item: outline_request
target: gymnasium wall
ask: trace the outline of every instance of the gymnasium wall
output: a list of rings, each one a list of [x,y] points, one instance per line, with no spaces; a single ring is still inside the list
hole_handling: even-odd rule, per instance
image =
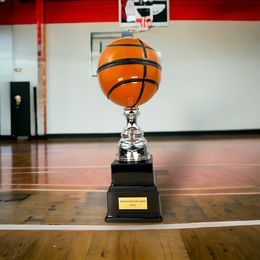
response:
[[[9,83],[12,79],[12,64],[13,60],[12,43],[12,26],[8,25],[2,25],[0,28],[0,135],[10,135],[10,92],[9,87],[10,83]]]
[[[30,81],[31,87],[37,86],[38,77],[37,73],[37,50],[36,25],[19,25],[9,26],[5,25],[0,27],[0,93],[1,97],[0,108],[1,115],[0,122],[0,135],[11,135],[10,104],[10,81]],[[33,113],[33,93],[31,88],[31,116]],[[31,130],[34,134],[34,117],[32,115],[31,119]],[[16,68],[22,70],[17,72]]]
[[[163,79],[159,91],[151,101],[141,107],[140,124],[145,131],[184,131],[207,130],[250,129],[260,128],[260,119],[257,114],[260,110],[259,98],[260,94],[260,22],[191,21],[172,21],[168,28],[154,28],[149,32],[135,35],[148,42],[162,54]],[[117,23],[77,23],[75,24],[48,24],[47,29],[47,120],[48,133],[87,133],[116,132],[120,131],[124,125],[124,119],[122,115],[122,109],[108,101],[99,88],[97,78],[90,75],[90,33],[104,31],[120,31]],[[13,32],[15,46],[13,60],[25,69],[18,75],[13,76],[17,80],[30,80],[32,85],[36,84],[37,74],[36,66],[35,33],[35,25],[15,25]]]
[[[244,129],[259,129],[260,95],[260,5],[258,0],[233,0],[227,1],[209,0],[170,1],[170,25],[165,28],[154,28],[148,32],[134,35],[148,42],[162,54],[163,78],[159,91],[151,101],[141,107],[140,124],[145,131],[190,131]],[[118,0],[79,0],[57,1],[7,0],[0,3],[0,123],[0,135],[10,135],[10,126],[9,81],[30,81],[32,86],[37,86],[37,36],[36,25],[43,10],[45,10],[44,18],[47,25],[47,130],[48,134],[59,133],[87,133],[120,132],[124,124],[121,108],[109,102],[98,87],[97,78],[90,76],[90,32],[119,31],[118,22]],[[14,68],[22,68],[21,72],[15,72]]]

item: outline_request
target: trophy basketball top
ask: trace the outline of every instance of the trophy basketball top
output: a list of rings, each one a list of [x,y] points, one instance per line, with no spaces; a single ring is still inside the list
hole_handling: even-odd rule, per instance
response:
[[[160,60],[156,51],[146,43],[137,38],[131,37],[117,39],[110,43],[102,52],[99,59],[97,73],[100,86],[107,98],[113,102],[126,108],[135,108],[151,99],[153,95],[157,92],[161,78],[161,69]]]

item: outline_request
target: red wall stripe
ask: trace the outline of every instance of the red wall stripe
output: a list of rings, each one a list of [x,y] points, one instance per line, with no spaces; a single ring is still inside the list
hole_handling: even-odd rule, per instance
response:
[[[170,0],[170,20],[229,20],[260,21],[260,0]],[[45,19],[46,23],[66,23],[99,22],[114,22],[118,21],[118,0],[49,0],[45,2],[46,14]],[[0,24],[32,24],[36,23],[36,7],[35,0],[5,0],[5,2],[0,2]]]
[[[175,0],[171,2],[170,19],[173,20],[224,20],[260,21],[260,0]]]

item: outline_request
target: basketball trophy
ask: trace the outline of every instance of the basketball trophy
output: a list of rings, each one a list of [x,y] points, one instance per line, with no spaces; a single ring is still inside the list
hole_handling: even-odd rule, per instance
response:
[[[112,176],[112,182],[107,193],[107,204],[108,212],[105,221],[110,222],[161,222],[162,218],[161,214],[159,194],[157,190],[153,168],[152,156],[149,151],[148,144],[144,136],[143,132],[137,124],[137,118],[139,114],[139,106],[149,100],[157,91],[159,86],[161,75],[161,68],[159,58],[156,51],[139,39],[131,37],[116,39],[106,47],[101,54],[98,64],[97,74],[100,86],[107,98],[113,102],[124,107],[124,114],[127,120],[127,124],[122,133],[118,145],[118,150],[115,161],[111,164]]]

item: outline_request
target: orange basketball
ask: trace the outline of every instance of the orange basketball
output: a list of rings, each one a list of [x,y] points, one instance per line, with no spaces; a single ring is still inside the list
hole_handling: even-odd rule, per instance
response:
[[[128,37],[118,39],[110,43],[103,51],[99,59],[97,72],[99,83],[105,95],[113,102],[119,105],[130,108],[132,107],[136,107],[148,101],[157,91],[160,83],[161,75],[161,67],[159,58],[157,52],[146,43],[136,38]]]

